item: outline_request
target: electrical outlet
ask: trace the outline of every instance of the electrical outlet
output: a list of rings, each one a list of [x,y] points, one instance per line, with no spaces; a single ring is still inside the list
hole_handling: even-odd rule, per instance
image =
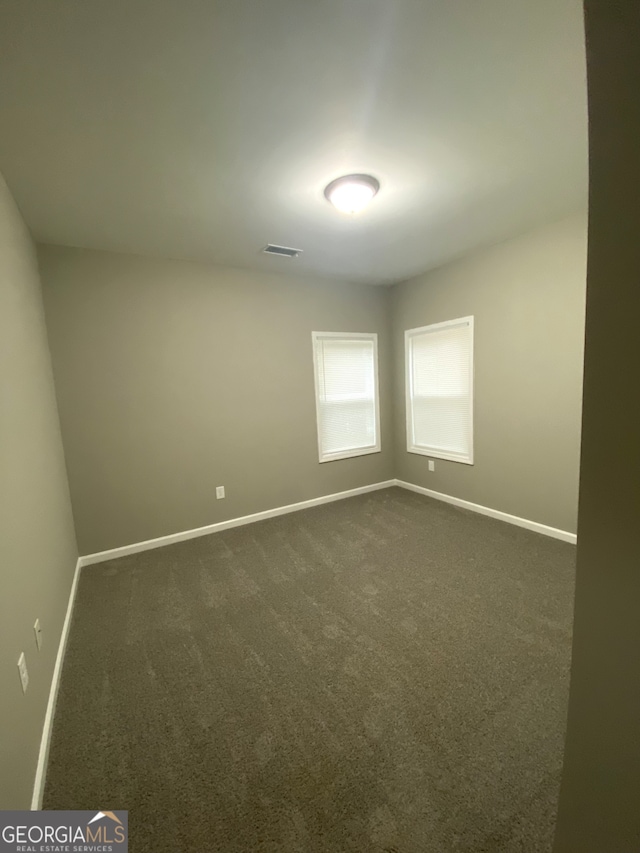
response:
[[[22,686],[23,693],[26,693],[29,682],[29,677],[24,652],[22,652],[20,656],[17,664],[19,671],[20,678]]]
[[[216,487],[216,498],[219,499],[224,499],[225,497],[225,487],[223,486],[220,486]]]
[[[435,461],[430,459],[428,462],[428,470],[431,472],[435,471]]]
[[[34,626],[34,630],[36,642],[37,647],[39,652],[41,650],[42,642],[42,631],[39,619],[36,619]]]

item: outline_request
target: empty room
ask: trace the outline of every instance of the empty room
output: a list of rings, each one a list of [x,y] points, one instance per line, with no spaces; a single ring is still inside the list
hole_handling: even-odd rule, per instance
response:
[[[637,302],[640,154],[637,44],[640,6],[576,0],[271,0],[4,0],[0,5],[0,450],[0,850],[281,853],[640,853],[639,529],[638,372]]]

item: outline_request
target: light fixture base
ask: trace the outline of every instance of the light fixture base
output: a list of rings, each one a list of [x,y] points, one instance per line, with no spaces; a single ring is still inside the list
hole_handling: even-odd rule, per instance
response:
[[[324,191],[325,198],[342,212],[350,214],[358,213],[370,202],[380,189],[380,182],[373,176],[366,174],[359,173],[346,175],[336,178],[328,184]]]

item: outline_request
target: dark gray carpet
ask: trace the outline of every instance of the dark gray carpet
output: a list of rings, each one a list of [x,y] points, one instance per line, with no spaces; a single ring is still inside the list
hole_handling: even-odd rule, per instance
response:
[[[45,796],[45,809],[128,809],[132,853],[220,852],[229,853],[380,853],[519,852],[550,851],[558,790],[567,700],[574,571],[574,547],[398,489],[389,489],[86,568],[82,573],[59,696]]]

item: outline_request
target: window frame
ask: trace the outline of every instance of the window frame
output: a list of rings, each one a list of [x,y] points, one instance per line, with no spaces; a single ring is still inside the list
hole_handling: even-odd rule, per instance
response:
[[[319,463],[323,463],[381,452],[379,375],[378,368],[378,333],[337,332],[320,332],[312,331],[312,346],[316,419],[318,453]],[[319,381],[317,363],[317,342],[328,339],[350,341],[355,340],[366,340],[373,343],[374,395],[374,417],[375,441],[374,445],[332,453],[323,454],[320,409]]]
[[[411,453],[469,465],[474,465],[474,396],[475,374],[474,339],[474,316],[471,315],[411,329],[405,330],[405,406],[407,452]],[[463,325],[468,325],[470,338],[470,369],[469,408],[470,412],[469,453],[464,455],[449,452],[416,444],[414,438],[414,430],[412,382],[413,371],[411,339],[420,335]]]

